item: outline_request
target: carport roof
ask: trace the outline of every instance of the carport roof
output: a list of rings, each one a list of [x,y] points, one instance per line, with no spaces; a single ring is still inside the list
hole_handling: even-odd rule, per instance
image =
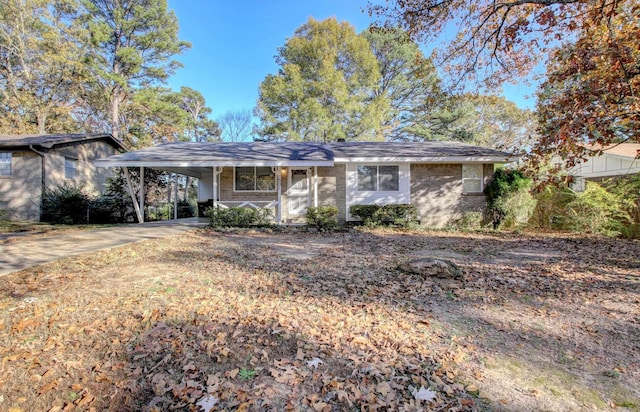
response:
[[[303,143],[299,142],[277,143],[256,142],[252,143],[220,143],[198,142],[176,142],[148,148],[96,160],[95,165],[103,167],[118,167],[122,166],[135,167],[173,168],[180,167],[186,168],[195,167],[232,166],[333,166],[333,153],[326,145],[318,143]]]

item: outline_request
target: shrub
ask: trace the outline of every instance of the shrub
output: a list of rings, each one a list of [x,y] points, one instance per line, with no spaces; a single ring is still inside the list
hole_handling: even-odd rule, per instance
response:
[[[194,207],[189,201],[185,200],[180,200],[178,203],[178,218],[186,218],[193,217],[195,214],[195,209]]]
[[[357,217],[362,220],[364,224],[368,224],[372,222],[373,216],[381,207],[380,205],[352,205],[349,209],[350,214]]]
[[[322,231],[327,231],[334,230],[338,224],[338,209],[334,206],[321,206],[319,207],[310,207],[307,209],[306,216],[307,225]]]
[[[376,226],[386,226],[409,227],[418,222],[418,215],[416,207],[410,204],[392,204],[383,206],[377,205],[352,205],[349,210],[351,214],[362,219],[365,225]]]
[[[567,205],[568,214],[566,222],[568,229],[578,232],[587,233],[595,233],[602,234],[606,236],[617,236],[623,233],[625,227],[631,224],[632,220],[628,212],[624,209],[622,200],[614,194],[609,192],[602,186],[594,182],[586,182],[586,187],[585,191],[578,193],[574,200]]]
[[[56,224],[80,224],[87,223],[87,211],[91,203],[90,197],[82,191],[81,185],[66,183],[65,184],[44,190],[42,201],[42,220],[48,222]]]
[[[521,172],[517,170],[496,169],[493,180],[486,186],[484,192],[487,196],[488,208],[489,215],[493,222],[494,229],[501,227],[513,227],[518,225],[527,223],[535,205],[535,201],[531,196],[529,192],[532,181]]]
[[[570,203],[576,198],[576,193],[566,186],[560,186],[548,185],[533,196],[537,202],[530,220],[532,226],[545,229],[566,229],[566,217],[568,213],[567,206]]]
[[[251,208],[247,207],[223,208],[215,208],[211,207],[206,210],[205,214],[209,218],[211,227],[243,227],[243,228],[255,226],[270,226],[272,221],[272,216],[270,210],[266,209]]]
[[[622,209],[628,213],[632,221],[631,225],[625,225],[622,230],[622,235],[626,237],[640,238],[640,174],[635,174],[605,181],[603,184],[606,189],[617,197],[621,203]]]
[[[418,215],[416,207],[410,204],[399,204],[397,205],[387,205],[383,206],[374,213],[373,218],[373,222],[380,225],[387,226],[408,227],[418,221]]]
[[[91,201],[89,208],[90,210],[88,223],[104,224],[111,223],[123,223],[127,221],[128,212],[129,206],[116,196],[108,195],[105,194],[98,197]]]

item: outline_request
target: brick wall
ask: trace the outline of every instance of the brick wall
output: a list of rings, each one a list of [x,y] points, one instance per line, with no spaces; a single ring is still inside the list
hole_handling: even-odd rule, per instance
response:
[[[410,169],[411,179],[411,203],[417,207],[423,225],[434,227],[442,227],[461,217],[465,212],[485,212],[486,206],[486,197],[482,194],[462,194],[462,164],[412,164]],[[493,176],[493,165],[489,164],[483,166],[484,181],[486,185]]]

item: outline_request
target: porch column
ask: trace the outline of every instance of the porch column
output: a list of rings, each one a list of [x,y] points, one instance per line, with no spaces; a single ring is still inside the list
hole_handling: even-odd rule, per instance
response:
[[[318,207],[318,181],[317,166],[314,166],[313,186],[314,196],[313,206],[316,208]]]
[[[212,200],[213,198],[213,203],[212,205],[214,209],[216,209],[218,205],[217,192],[218,194],[218,167],[214,165],[213,170],[213,195]]]
[[[279,226],[281,224],[282,216],[282,196],[281,183],[282,169],[279,165],[276,169],[276,173],[277,195],[277,202],[276,221]]]

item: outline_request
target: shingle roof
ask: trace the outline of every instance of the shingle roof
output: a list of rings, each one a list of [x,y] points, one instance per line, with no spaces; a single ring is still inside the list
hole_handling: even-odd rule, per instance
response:
[[[332,150],[336,159],[354,159],[377,158],[387,158],[392,157],[396,158],[429,159],[452,158],[462,159],[465,158],[505,158],[511,157],[508,153],[458,142],[444,142],[429,141],[425,142],[345,142],[329,143],[328,145]]]
[[[640,143],[621,143],[617,144],[612,144],[601,148],[604,153],[611,154],[624,157],[635,158],[640,154]],[[598,150],[602,147],[600,146],[593,145],[588,147],[589,149],[594,150]]]
[[[124,151],[127,150],[125,146],[108,133],[100,133],[98,134],[56,134],[34,135],[0,135],[0,148],[13,148],[28,147],[32,145],[46,148],[50,148],[56,145],[77,142],[102,139],[106,140],[114,146]]]
[[[140,165],[145,166],[160,165],[181,166],[179,165],[200,166],[234,164],[259,164],[273,166],[291,164],[333,164],[333,153],[326,145],[318,143],[302,143],[298,142],[276,143],[255,142],[251,143],[221,143],[177,142],[170,143],[126,153],[99,160],[96,164],[100,166],[109,166],[109,163],[125,163],[135,166]]]
[[[128,166],[133,167],[184,168],[220,166],[331,166],[336,162],[362,161],[399,162],[477,162],[498,163],[511,161],[509,153],[453,142],[396,143],[382,142],[318,143],[298,142],[273,143],[269,142],[237,143],[208,143],[176,142],[157,146],[117,155],[95,161],[96,165],[103,167],[111,167]]]

